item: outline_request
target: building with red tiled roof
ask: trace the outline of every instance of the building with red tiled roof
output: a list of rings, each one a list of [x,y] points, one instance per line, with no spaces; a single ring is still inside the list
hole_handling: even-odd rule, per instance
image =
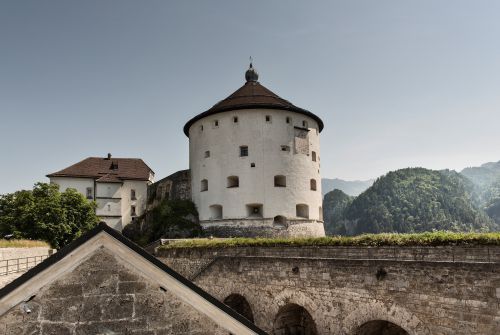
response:
[[[147,197],[147,187],[154,181],[154,172],[142,159],[134,158],[114,158],[109,153],[106,157],[90,157],[59,171],[47,175],[51,183],[58,184],[61,190],[73,188],[83,194],[87,199],[96,201],[97,205],[96,214],[111,227],[121,230],[136,217],[142,215],[146,209]]]

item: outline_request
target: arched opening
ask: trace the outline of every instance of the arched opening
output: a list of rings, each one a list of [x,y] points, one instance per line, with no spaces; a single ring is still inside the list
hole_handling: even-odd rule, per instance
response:
[[[288,304],[280,309],[274,321],[273,332],[274,335],[317,335],[318,333],[314,321],[308,311],[301,306],[294,304]]]
[[[230,176],[228,177],[227,178],[227,188],[235,188],[239,187],[239,177],[237,176]]]
[[[296,207],[296,216],[300,218],[309,218],[309,209],[308,205],[304,204],[297,204]]]
[[[286,217],[281,215],[277,215],[279,216],[275,216],[273,220],[273,224],[284,225],[286,225]]]
[[[218,204],[209,206],[210,214],[210,218],[213,220],[222,219],[223,217],[223,207],[220,205],[216,205]]]
[[[232,294],[230,295],[224,299],[223,303],[253,323],[254,322],[254,318],[253,313],[249,304],[245,297],[241,295],[237,294]]]
[[[310,179],[310,189],[314,191],[318,190],[317,189],[317,184],[315,179]]]
[[[376,320],[370,321],[365,323],[358,328],[352,335],[409,335],[407,331],[395,324],[388,321],[382,320]]]
[[[202,179],[204,180],[201,180],[200,190],[201,192],[209,190],[208,189],[208,180],[206,179]]]
[[[246,207],[247,213],[247,217],[256,218],[262,218],[263,216],[263,205],[261,204],[247,204]]]
[[[282,175],[276,175],[278,176],[274,176],[274,186],[277,187],[286,187],[286,176]]]

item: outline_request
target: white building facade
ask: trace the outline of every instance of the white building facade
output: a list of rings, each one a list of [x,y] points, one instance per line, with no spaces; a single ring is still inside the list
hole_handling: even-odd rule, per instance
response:
[[[319,117],[286,101],[262,86],[254,69],[251,65],[247,72],[245,85],[230,96],[207,111],[190,120],[183,129],[190,141],[190,162],[192,198],[198,209],[201,225],[206,232],[218,236],[324,236],[320,168],[320,144],[319,135],[324,125]]]
[[[96,214],[107,224],[115,229],[120,231],[137,217],[141,216],[146,211],[147,199],[147,188],[154,180],[154,173],[141,159],[129,158],[112,158],[110,154],[105,158],[97,157],[90,157],[67,168],[48,175],[50,182],[58,185],[61,191],[71,188],[75,189],[89,200],[97,202]]]

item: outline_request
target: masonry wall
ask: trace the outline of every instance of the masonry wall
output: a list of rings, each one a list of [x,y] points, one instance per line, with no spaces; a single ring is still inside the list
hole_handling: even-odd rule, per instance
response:
[[[283,223],[278,224],[272,219],[226,219],[224,220],[216,220],[200,222],[202,228],[205,236],[228,237],[323,237],[325,233],[323,222],[312,220],[303,219],[287,220]]]
[[[191,200],[191,178],[189,170],[181,170],[158,181],[148,186],[148,209],[154,208],[156,206],[164,199],[171,200]]]
[[[496,335],[500,333],[500,247],[320,247],[263,247],[255,248],[197,249],[170,249],[158,251],[156,256],[222,301],[231,294],[239,294],[247,300],[252,310],[256,325],[272,333],[275,319],[280,309],[292,303],[303,307],[311,314],[319,334],[356,334],[360,327],[370,321],[381,320],[389,321],[401,327],[410,335],[430,334],[437,335],[452,335],[467,334]]]
[[[131,334],[152,335],[175,334],[227,334],[209,319],[168,292],[168,288],[162,289],[123,264],[109,252],[102,249],[71,272],[44,289],[32,299],[13,308],[0,318],[0,334],[55,334],[59,335],[102,334]]]

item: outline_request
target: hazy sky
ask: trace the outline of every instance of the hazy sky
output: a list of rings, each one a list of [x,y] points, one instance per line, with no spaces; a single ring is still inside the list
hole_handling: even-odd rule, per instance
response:
[[[47,180],[44,176],[89,156],[103,156],[110,152],[117,157],[141,157],[153,168],[158,179],[188,166],[188,140],[181,130],[185,122],[227,96],[243,84],[249,56],[253,56],[261,83],[284,98],[320,116],[326,124],[321,137],[322,176],[349,179],[374,178],[391,170],[411,166],[458,169],[500,159],[500,1],[465,0],[363,1],[134,1],[115,0],[79,1],[2,0],[0,6],[0,193],[31,187],[34,182]]]

